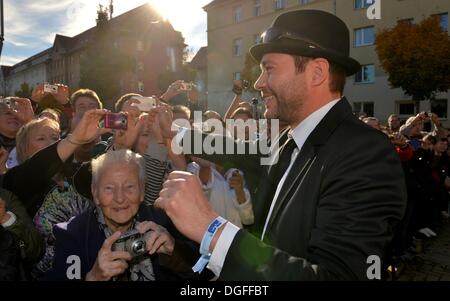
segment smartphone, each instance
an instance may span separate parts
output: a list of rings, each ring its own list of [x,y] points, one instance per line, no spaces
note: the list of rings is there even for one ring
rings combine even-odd
[[[151,109],[156,107],[157,105],[157,101],[155,98],[151,97],[134,97],[132,98],[139,101],[139,103],[135,103],[131,105],[138,107],[138,109],[142,112],[149,112]]]
[[[122,130],[127,130],[128,126],[128,114],[126,113],[113,113],[107,112],[104,117],[99,123],[99,127],[104,128]]]
[[[46,84],[44,84],[44,92],[52,93],[53,94],[57,94],[58,92],[58,86],[54,85]]]

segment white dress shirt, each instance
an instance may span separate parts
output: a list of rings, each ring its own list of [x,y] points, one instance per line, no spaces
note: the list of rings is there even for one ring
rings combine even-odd
[[[266,230],[269,221],[274,207],[280,192],[288,174],[296,158],[308,137],[327,114],[338,102],[342,98],[339,98],[328,103],[310,115],[295,128],[288,133],[294,140],[297,147],[293,152],[290,164],[279,183],[272,201],[268,215],[266,219],[261,239],[263,240]],[[236,226],[229,222],[225,225],[221,234],[211,255],[211,257],[207,267],[218,277],[220,275],[224,262],[226,256],[235,236],[240,229]]]

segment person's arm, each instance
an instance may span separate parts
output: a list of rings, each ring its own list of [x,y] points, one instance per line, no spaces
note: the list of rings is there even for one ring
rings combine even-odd
[[[6,201],[8,211],[15,215],[6,221],[7,225],[4,225],[5,228],[12,232],[24,243],[25,259],[28,262],[38,262],[44,253],[45,247],[43,236],[38,232],[19,199],[11,193],[2,190],[1,195]]]
[[[88,143],[106,131],[98,128],[98,122],[106,111],[102,110],[90,110],[84,114],[84,116],[71,135],[43,149],[21,164],[13,168],[6,173],[3,178],[3,187],[17,195],[22,202],[26,202],[34,195],[40,193],[42,189],[47,189],[46,184],[52,177],[62,170],[65,161],[71,157],[77,147],[84,144]],[[34,204],[29,204],[25,203],[26,208],[35,208]]]
[[[240,80],[236,80],[234,81],[233,82],[233,90],[232,90],[235,95],[232,102],[231,103],[225,114],[224,119],[224,120],[231,119],[231,116],[234,111],[238,108],[242,100],[241,96],[243,91],[242,83]]]
[[[229,222],[220,228],[212,240],[210,247],[211,257],[209,265],[216,267],[212,270],[223,280],[367,280],[367,260],[370,255],[377,255],[382,263],[388,246],[392,238],[392,229],[402,218],[406,203],[406,192],[403,173],[398,157],[386,137],[380,138],[381,133],[374,133],[363,138],[354,140],[351,148],[343,146],[339,151],[339,155],[325,165],[315,212],[314,227],[309,234],[308,258],[289,253],[267,244],[244,230],[239,230]],[[173,172],[170,176],[156,203],[157,207],[164,209],[179,231],[196,242],[201,242],[208,226],[217,216],[202,193],[199,181],[192,175],[180,172]],[[283,233],[287,239],[298,239],[298,228],[291,232]],[[372,147],[366,148],[369,143]]]

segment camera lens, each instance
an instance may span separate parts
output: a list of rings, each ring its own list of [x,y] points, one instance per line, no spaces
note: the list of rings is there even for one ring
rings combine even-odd
[[[143,240],[136,240],[132,245],[132,252],[135,254],[139,255],[144,253],[145,251],[146,244],[145,243]]]

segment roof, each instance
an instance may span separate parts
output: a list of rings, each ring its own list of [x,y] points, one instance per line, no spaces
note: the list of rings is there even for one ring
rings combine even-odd
[[[224,3],[228,0],[214,0],[212,1],[208,4],[203,7],[203,8],[205,11],[212,7],[213,6]]]
[[[73,37],[69,37],[61,34],[56,34],[53,46],[31,57],[12,66],[14,68],[27,63],[32,60],[38,57],[46,54],[51,52],[57,42],[63,47],[66,52],[72,52],[83,48],[86,46],[86,42],[91,39],[91,37],[95,32],[98,27],[95,26]],[[155,19],[155,21],[162,21],[163,19],[155,10],[150,4],[146,3],[115,17],[108,21],[108,24],[115,27],[120,27],[121,23],[126,21],[132,18],[139,18],[141,15],[150,13]],[[180,32],[174,30],[170,22],[165,23],[168,25],[170,29],[181,36]]]
[[[200,48],[190,63],[190,66],[195,69],[199,70],[201,69],[205,69],[207,66],[207,46],[205,46]]]

